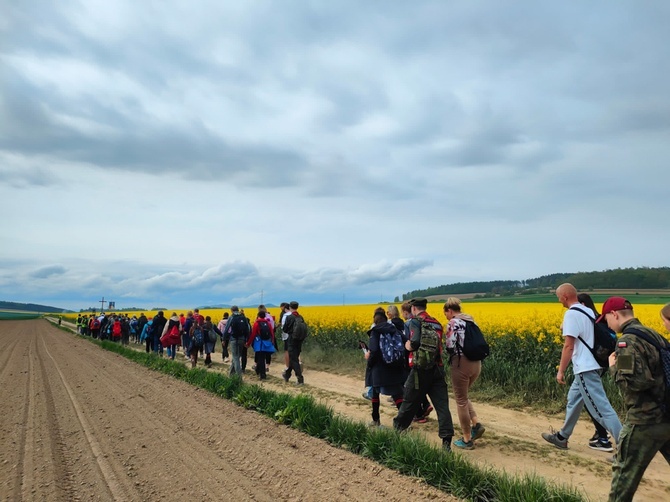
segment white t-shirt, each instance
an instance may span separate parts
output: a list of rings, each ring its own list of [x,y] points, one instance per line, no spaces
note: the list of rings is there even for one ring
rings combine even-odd
[[[595,319],[595,313],[589,308],[578,303],[570,306],[570,308],[575,307],[587,313],[589,317],[579,312],[567,310],[563,319],[563,336],[569,336],[575,338],[574,352],[572,356],[573,372],[575,375],[581,373],[602,368],[591,353],[588,347],[592,347],[594,342],[594,333],[593,322],[589,319]],[[580,336],[588,346],[587,348],[578,338]]]
[[[281,319],[281,323],[282,329],[284,326],[287,318],[291,315],[291,311],[287,311],[282,314]],[[287,333],[283,332],[282,333],[282,340],[285,341],[287,340],[289,335]]]

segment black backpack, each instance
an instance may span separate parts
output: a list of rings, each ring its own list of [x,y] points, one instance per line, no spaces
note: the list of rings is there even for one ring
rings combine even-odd
[[[295,318],[291,335],[294,340],[299,341],[303,341],[307,338],[308,334],[308,328],[302,316],[298,315]]]
[[[587,345],[580,335],[578,338],[589,350],[600,366],[605,369],[609,367],[609,356],[615,351],[617,339],[615,334],[610,331],[601,323],[596,323],[596,319],[591,317],[588,313],[578,308],[572,307],[570,310],[578,311],[589,318],[593,324],[594,330],[594,344],[592,348]]]
[[[477,324],[471,321],[465,320],[465,328],[463,346],[459,347],[462,354],[471,361],[482,361],[490,354],[490,348]]]
[[[623,334],[632,334],[641,338],[653,346],[659,351],[662,368],[664,373],[665,393],[665,398],[663,403],[661,403],[661,408],[666,415],[670,416],[670,343],[664,340],[664,344],[662,347],[658,341],[653,338],[647,333],[638,329],[629,327],[623,330]]]
[[[232,337],[237,339],[240,338],[247,339],[249,335],[249,325],[245,317],[241,314],[237,314],[230,317],[227,326],[227,332],[231,334]]]
[[[271,340],[271,331],[268,322],[259,322],[259,333],[260,339],[265,341],[270,340]]]

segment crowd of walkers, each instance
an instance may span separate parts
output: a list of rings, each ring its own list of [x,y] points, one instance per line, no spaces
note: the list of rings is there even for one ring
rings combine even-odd
[[[670,465],[670,344],[660,334],[635,319],[631,303],[623,297],[611,297],[604,304],[599,314],[589,294],[579,294],[574,286],[566,283],[557,288],[556,295],[560,303],[567,309],[561,326],[564,344],[556,376],[557,383],[566,385],[565,371],[572,364],[574,377],[568,392],[565,422],[560,430],[541,434],[545,440],[561,450],[568,450],[568,442],[582,410],[586,409],[596,427],[588,446],[593,449],[607,452],[618,451],[609,461],[614,465],[609,501],[631,501],[648,465],[659,450]],[[451,451],[454,432],[447,391],[447,379],[452,385],[462,436],[452,445],[465,450],[473,449],[486,430],[468,397],[469,390],[480,374],[483,358],[489,353],[473,350],[473,341],[483,337],[473,318],[461,311],[461,300],[449,297],[443,307],[446,326],[426,313],[426,299],[416,298],[402,305],[401,312],[405,322],[399,321],[396,307],[375,310],[367,342],[359,341],[367,362],[365,382],[368,389],[362,395],[372,403],[372,427],[380,427],[380,395],[387,395],[398,410],[392,424],[399,431],[405,430],[413,423],[422,423],[434,407],[438,420],[438,434],[445,450]],[[623,424],[608,399],[600,378],[608,370],[623,395],[625,413]],[[660,314],[666,329],[670,332],[670,304],[663,307]]]
[[[563,284],[556,289],[557,298],[566,309],[562,325],[564,344],[556,376],[557,382],[564,386],[567,367],[572,364],[574,377],[568,392],[565,421],[560,430],[543,433],[542,438],[564,451],[582,410],[587,409],[596,430],[589,442],[589,448],[607,452],[618,451],[612,459],[613,476],[609,501],[631,501],[649,463],[659,450],[670,465],[670,393],[668,386],[670,367],[670,344],[655,331],[641,324],[633,315],[633,306],[623,297],[609,297],[599,314],[589,294],[579,294],[572,284]],[[359,340],[366,362],[364,397],[372,403],[370,427],[380,427],[380,398],[385,395],[398,410],[392,424],[397,431],[404,431],[414,424],[423,424],[434,410],[437,415],[439,436],[445,450],[451,451],[454,428],[449,406],[448,380],[452,385],[462,437],[453,442],[454,447],[470,451],[486,431],[469,398],[469,390],[481,373],[482,361],[488,354],[488,347],[474,319],[461,310],[461,300],[449,297],[443,306],[446,325],[426,313],[427,299],[416,298],[402,304],[400,311],[395,305],[375,309],[367,341]],[[122,343],[145,344],[145,350],[172,358],[181,350],[195,368],[199,355],[204,357],[204,364],[210,367],[216,344],[220,339],[223,362],[230,363],[230,375],[241,375],[247,370],[247,348],[253,347],[255,372],[262,381],[267,378],[273,354],[283,346],[285,366],[281,376],[288,383],[294,374],[298,385],[305,384],[300,356],[307,331],[305,321],[298,312],[299,303],[281,303],[278,319],[260,304],[253,323],[238,306],[233,306],[216,325],[196,309],[186,315],[173,313],[168,320],[160,310],[155,317],[119,315],[79,316],[76,327],[81,334]],[[626,414],[623,424],[607,398],[601,379],[605,371],[609,371],[622,392]],[[603,363],[596,350],[603,332],[615,339],[610,357]],[[660,311],[664,325],[670,332],[670,307],[670,303]]]
[[[210,368],[217,344],[220,340],[223,363],[230,363],[230,374],[243,375],[247,368],[248,348],[252,346],[254,354],[253,369],[261,380],[265,380],[272,361],[272,355],[279,350],[278,336],[283,344],[285,366],[281,377],[288,383],[294,372],[298,385],[303,385],[302,364],[300,357],[303,342],[306,336],[306,323],[298,312],[299,304],[295,301],[281,303],[279,320],[269,313],[265,305],[260,305],[253,323],[241,308],[233,306],[216,325],[209,316],[202,316],[197,308],[185,315],[174,312],[168,319],[162,310],[153,317],[148,317],[143,313],[138,316],[125,314],[80,314],[76,321],[77,333],[102,340],[108,340],[126,345],[132,343],[144,345],[146,353],[151,352],[174,359],[180,350],[194,368],[197,364],[199,356],[204,358],[204,365]]]

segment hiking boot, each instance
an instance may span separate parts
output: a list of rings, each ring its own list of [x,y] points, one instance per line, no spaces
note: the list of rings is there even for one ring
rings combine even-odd
[[[303,386],[305,385],[304,381],[298,381],[297,383],[296,381],[296,386]]]
[[[423,417],[415,417],[413,420],[414,423],[421,423],[419,424],[427,423],[427,418]]]
[[[561,439],[558,438],[558,432],[552,432],[550,433],[542,433],[542,437],[548,442],[560,449],[567,450],[568,448],[568,442],[567,438]]]
[[[477,423],[476,425],[472,427],[471,432],[472,436],[472,440],[476,440],[481,438],[486,430],[484,426],[481,423]]]
[[[595,441],[589,441],[589,447],[592,449],[605,452],[611,452],[614,450],[613,446],[611,442],[605,438],[600,438]]]
[[[461,438],[454,442],[454,446],[455,446],[462,449],[470,450],[474,449],[474,444],[473,440],[471,440],[467,442],[463,439],[465,438]]]
[[[284,380],[284,381],[288,383],[290,377],[288,375],[286,371],[283,371],[282,373],[282,377]]]
[[[443,439],[442,448],[444,451],[452,453],[451,444],[451,438],[446,438],[448,439]]]
[[[381,425],[380,421],[376,420],[376,421],[374,420],[368,423],[368,427],[374,428],[375,427],[381,427]]]
[[[426,409],[422,416],[423,418],[427,418],[434,409],[433,406],[429,405]]]
[[[371,398],[368,392],[366,391],[362,393],[362,397],[367,400],[371,400]]]

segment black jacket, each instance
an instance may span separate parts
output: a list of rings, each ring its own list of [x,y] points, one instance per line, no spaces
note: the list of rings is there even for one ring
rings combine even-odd
[[[404,384],[408,374],[404,360],[393,364],[385,364],[380,347],[380,338],[382,334],[393,334],[398,332],[402,335],[392,323],[386,322],[374,326],[368,333],[370,335],[369,344],[370,355],[367,361],[366,385],[376,387],[386,387]]]

